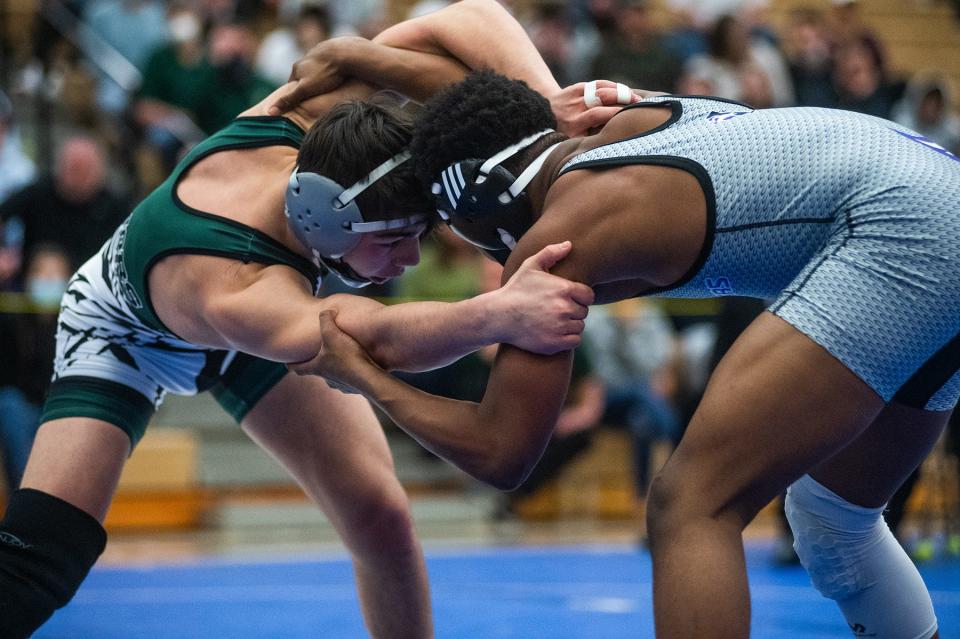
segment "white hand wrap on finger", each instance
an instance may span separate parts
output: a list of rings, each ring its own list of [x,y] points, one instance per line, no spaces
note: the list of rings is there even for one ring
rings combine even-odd
[[[602,101],[597,94],[597,83],[595,80],[584,83],[584,103],[587,109],[602,105]]]
[[[622,83],[616,83],[617,97],[617,103],[623,105],[631,104],[633,99],[633,94],[631,89],[626,85]]]

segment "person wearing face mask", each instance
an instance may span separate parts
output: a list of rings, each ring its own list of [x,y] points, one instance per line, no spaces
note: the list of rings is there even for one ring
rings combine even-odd
[[[234,21],[215,25],[210,31],[207,50],[207,59],[212,68],[210,79],[206,84],[196,112],[198,125],[206,132],[216,131],[228,123],[238,113],[267,96],[276,86],[259,75],[254,66],[258,43],[250,27],[246,23]]]
[[[294,18],[285,20],[286,24],[266,35],[263,39],[257,52],[256,65],[257,72],[265,78],[279,86],[287,81],[292,65],[314,46],[329,37],[331,30],[331,21],[327,8],[321,4],[305,3]]]
[[[195,143],[204,137],[204,133],[196,123],[197,112],[202,103],[207,86],[212,80],[213,71],[205,55],[201,19],[195,8],[187,4],[174,4],[168,11],[167,26],[171,41],[158,47],[148,58],[133,109],[133,116],[137,124],[142,127],[148,148],[158,152],[167,173],[172,169],[182,149]]]
[[[25,287],[28,303],[17,313],[0,313],[0,358],[4,362],[0,369],[0,448],[8,493],[18,487],[39,421],[40,411],[52,372],[52,363],[54,353],[57,311],[72,269],[67,253],[55,244],[41,244],[34,247],[26,263]]]

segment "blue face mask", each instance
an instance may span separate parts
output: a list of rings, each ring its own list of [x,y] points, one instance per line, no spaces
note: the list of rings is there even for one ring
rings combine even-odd
[[[67,284],[67,280],[61,279],[38,278],[28,281],[27,292],[28,296],[35,305],[46,308],[55,308],[59,306],[62,297],[66,290]]]

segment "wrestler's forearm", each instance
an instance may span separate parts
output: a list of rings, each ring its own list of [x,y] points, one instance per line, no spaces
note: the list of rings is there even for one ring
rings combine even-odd
[[[427,448],[477,479],[502,489],[513,489],[524,480],[540,458],[554,428],[567,388],[572,356],[568,353],[551,356],[539,356],[505,346],[498,356],[481,404],[450,400],[419,391],[372,365],[351,368],[349,374],[337,379],[356,389],[376,404],[403,429]]]
[[[542,95],[550,96],[561,90],[546,64],[520,24],[496,0],[463,0],[441,10],[415,19],[406,21],[387,29],[375,38],[376,43],[393,47],[452,57],[470,69],[488,68],[506,76],[523,80]]]
[[[506,442],[499,442],[495,434],[482,427],[478,404],[439,397],[418,390],[379,369],[368,367],[357,390],[374,403],[405,431],[427,449],[477,479],[502,489],[513,489],[515,483],[510,479],[518,474],[506,469],[498,450],[506,448]]]
[[[506,322],[508,312],[499,305],[495,294],[486,294],[455,303],[433,302],[418,302],[386,306],[359,300],[354,296],[335,296],[328,299],[324,307],[338,309],[338,325],[362,345],[374,360],[386,369],[413,372],[429,370],[446,365],[482,348],[511,338]]]
[[[412,48],[396,48],[380,43],[359,38],[344,38],[329,42],[331,59],[335,60],[339,73],[385,89],[389,89],[420,102],[427,100],[443,88],[462,79],[469,69],[453,57],[420,51]]]

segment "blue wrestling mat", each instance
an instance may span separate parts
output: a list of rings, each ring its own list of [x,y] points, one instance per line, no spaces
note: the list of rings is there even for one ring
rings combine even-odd
[[[317,639],[357,639],[365,636],[349,562],[344,558],[310,558],[286,561],[210,560],[187,564],[95,569],[72,602],[33,636],[37,639],[220,639]],[[428,552],[438,639],[524,638],[575,639],[653,638],[650,554],[622,546],[575,546],[538,548],[497,548]],[[771,566],[769,545],[753,544],[747,547],[753,600],[753,636],[759,638],[834,639],[848,636],[842,617],[834,605],[814,591],[801,568],[778,568]],[[941,625],[941,639],[960,638],[960,562],[923,565],[921,571],[931,591]]]

